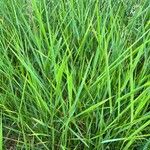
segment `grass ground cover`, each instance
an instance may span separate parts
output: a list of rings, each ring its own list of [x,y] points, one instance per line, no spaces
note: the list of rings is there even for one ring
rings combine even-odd
[[[101,150],[150,150],[150,0],[1,0],[0,3],[0,150],[4,149],[13,150],[73,150],[88,149]]]

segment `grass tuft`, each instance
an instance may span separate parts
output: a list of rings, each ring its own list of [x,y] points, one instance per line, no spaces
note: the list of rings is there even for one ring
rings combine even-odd
[[[149,0],[115,0],[56,0],[0,0],[0,109],[1,113],[0,122],[0,150],[4,149],[47,150],[51,149],[74,150],[86,149],[101,150],[122,150],[149,149],[150,137],[150,59],[150,5]]]

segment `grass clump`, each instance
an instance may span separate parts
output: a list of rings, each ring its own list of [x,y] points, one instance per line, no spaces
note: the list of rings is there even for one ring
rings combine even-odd
[[[128,1],[124,0],[56,0],[27,0],[1,0],[0,5],[0,88],[0,108],[1,112],[0,123],[0,149],[20,149],[33,150],[42,149],[47,150],[51,149],[74,150],[82,149],[109,150],[150,149],[150,108],[150,22],[150,5],[149,0],[132,0]]]

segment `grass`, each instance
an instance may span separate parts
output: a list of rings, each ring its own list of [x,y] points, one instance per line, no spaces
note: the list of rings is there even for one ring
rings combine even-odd
[[[2,128],[2,118],[1,116],[0,123],[0,150],[4,149],[3,148],[3,136],[2,131],[3,133]]]
[[[1,0],[0,5],[0,107],[1,114],[0,121],[0,149],[35,150],[56,150],[58,149],[67,150],[92,149],[97,150],[150,150],[150,47],[150,5],[149,0],[76,0],[27,0]]]

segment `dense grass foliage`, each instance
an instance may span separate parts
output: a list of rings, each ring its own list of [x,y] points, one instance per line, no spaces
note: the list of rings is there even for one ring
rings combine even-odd
[[[80,150],[84,149],[91,150],[150,150],[150,0],[25,0],[0,0],[0,113],[0,149],[17,150]]]

